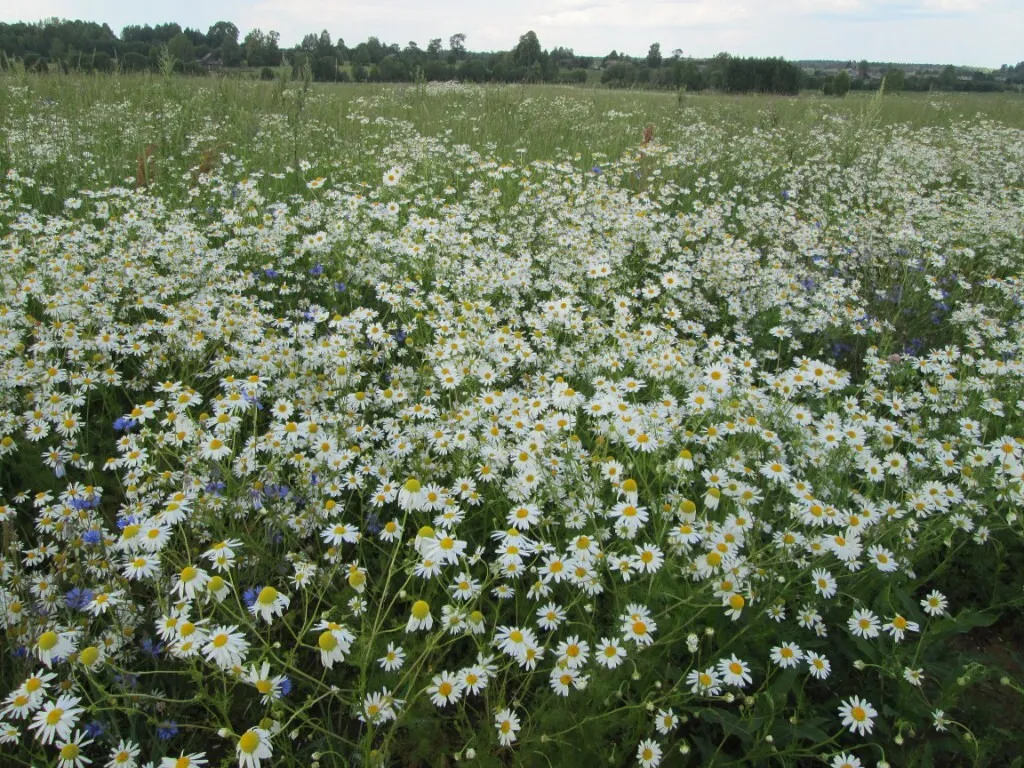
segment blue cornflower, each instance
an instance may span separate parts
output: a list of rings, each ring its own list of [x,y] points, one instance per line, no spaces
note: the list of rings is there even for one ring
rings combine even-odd
[[[276,270],[272,268],[265,268],[263,271],[265,276],[269,279],[273,279],[279,276],[280,273]]]
[[[243,593],[243,600],[247,607],[251,607],[255,602],[259,594],[263,587],[261,586],[247,589]]]
[[[90,529],[84,533],[82,538],[84,543],[92,545],[100,543],[102,540],[102,535],[100,531],[95,529]]]
[[[74,610],[83,610],[93,598],[93,590],[86,588],[74,587],[66,593],[65,598],[68,607]]]
[[[163,648],[162,644],[153,640],[153,639],[147,637],[142,641],[141,646],[144,651],[155,658],[159,658]]]
[[[114,675],[114,682],[124,687],[133,689],[137,687],[138,683],[138,676],[130,673],[124,674],[119,673]]]
[[[602,172],[602,168],[598,165],[596,165],[591,169],[594,174],[601,174]]]
[[[178,725],[173,721],[162,721],[157,727],[157,736],[162,740],[166,741],[171,739],[178,734],[179,730]]]
[[[93,720],[85,725],[85,731],[88,737],[95,739],[103,735],[105,731],[105,726],[99,720]]]
[[[291,680],[286,676],[282,676],[280,683],[280,691],[282,696],[287,696],[291,692],[293,688],[293,684]]]
[[[138,518],[134,515],[130,514],[123,518],[118,520],[117,523],[119,530],[123,530],[128,526],[134,524],[138,522]]]
[[[348,289],[344,282],[336,282],[335,285],[335,290],[339,292],[344,292]]]
[[[324,270],[323,265],[319,263],[315,265],[308,271],[311,276],[319,276],[323,274]]]
[[[132,418],[126,417],[118,417],[113,423],[113,429],[118,432],[129,431],[137,427],[138,427],[138,422]]]

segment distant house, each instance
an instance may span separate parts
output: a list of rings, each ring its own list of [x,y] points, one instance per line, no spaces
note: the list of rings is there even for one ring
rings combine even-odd
[[[220,69],[222,65],[221,60],[217,54],[213,52],[211,52],[202,57],[199,61],[199,64],[204,68],[208,70],[213,70]]]

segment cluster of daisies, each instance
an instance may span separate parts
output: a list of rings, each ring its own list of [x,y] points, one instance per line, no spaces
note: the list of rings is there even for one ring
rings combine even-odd
[[[824,697],[840,679],[891,681],[921,693],[936,729],[950,724],[915,643],[959,608],[915,573],[922,554],[1019,540],[1024,483],[1022,283],[1002,247],[1024,214],[986,191],[1014,173],[999,159],[929,134],[897,131],[883,147],[893,162],[832,172],[819,158],[834,142],[826,129],[809,137],[806,163],[771,165],[772,134],[747,137],[717,151],[747,177],[728,184],[713,171],[685,180],[699,148],[717,146],[715,125],[684,146],[664,141],[596,170],[565,160],[518,162],[416,134],[400,126],[373,179],[310,174],[305,195],[274,199],[271,175],[227,155],[216,172],[184,176],[194,207],[175,209],[147,191],[84,188],[54,216],[17,202],[46,181],[9,169],[0,196],[0,439],[1,479],[0,627],[11,650],[3,676],[20,680],[1,700],[0,743],[69,766],[205,766],[232,754],[242,768],[257,768],[277,754],[312,756],[336,738],[387,753],[413,707],[429,707],[446,729],[473,724],[477,751],[544,743],[545,722],[534,713],[571,701],[583,712],[594,689],[628,691],[628,705],[651,713],[635,759],[646,768],[692,748],[691,713],[708,706],[743,711],[772,678],[791,673]],[[842,694],[829,714],[850,752],[824,755],[838,766],[886,756],[863,737],[880,737],[884,701]],[[941,192],[947,155],[952,152],[979,183],[954,212]],[[460,176],[455,187],[415,173],[426,162]],[[850,665],[843,648],[877,648],[877,663]],[[1021,146],[989,124],[962,133]],[[829,204],[852,195],[881,204],[838,210]],[[883,271],[898,257],[902,289],[895,295]],[[904,338],[904,312],[923,323],[919,336]]]

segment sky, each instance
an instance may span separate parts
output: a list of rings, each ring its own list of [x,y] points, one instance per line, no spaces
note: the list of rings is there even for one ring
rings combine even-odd
[[[515,0],[498,3],[484,0],[181,0],[171,3],[131,0],[0,0],[0,21],[35,21],[52,16],[109,23],[117,34],[126,25],[172,21],[204,31],[217,20],[233,21],[244,35],[252,28],[278,31],[285,47],[299,42],[304,34],[325,29],[351,46],[373,35],[385,43],[417,42],[424,49],[431,38],[442,38],[445,44],[453,33],[465,33],[467,49],[476,51],[509,50],[524,32],[535,30],[543,48],[567,47],[582,55],[605,55],[614,49],[635,56],[645,55],[651,43],[659,42],[664,56],[679,48],[686,56],[707,57],[722,51],[744,56],[782,56],[788,59],[827,59],[968,65],[994,68],[1024,60],[1024,0],[625,0]]]

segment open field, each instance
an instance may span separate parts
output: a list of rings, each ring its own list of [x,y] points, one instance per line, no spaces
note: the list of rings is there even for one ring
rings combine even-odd
[[[726,97],[518,87],[368,87],[142,77],[0,78],[0,384],[0,761],[5,766],[454,766],[956,766],[1021,765],[1024,728],[1024,99],[1010,96]]]

